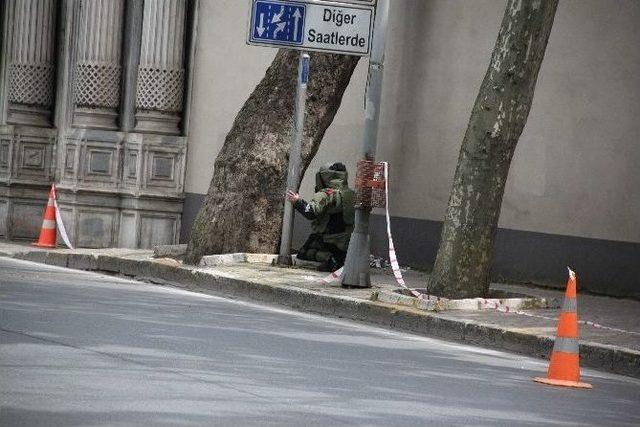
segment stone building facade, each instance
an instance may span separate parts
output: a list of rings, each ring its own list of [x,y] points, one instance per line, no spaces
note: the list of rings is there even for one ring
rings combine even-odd
[[[3,0],[2,5],[0,84],[0,237],[11,239],[33,239],[38,234],[49,185],[56,183],[63,218],[73,243],[81,247],[149,247],[156,244],[170,244],[178,241],[183,207],[190,92],[198,6],[197,0]]]

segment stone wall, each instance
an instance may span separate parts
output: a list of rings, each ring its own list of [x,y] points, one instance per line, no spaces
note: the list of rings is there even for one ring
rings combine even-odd
[[[0,74],[0,237],[12,239],[34,239],[39,233],[48,188],[54,181],[57,185],[62,215],[73,243],[82,247],[149,247],[156,244],[172,244],[178,241],[183,206],[191,73],[194,55],[198,0],[5,0],[2,4],[2,37]]]

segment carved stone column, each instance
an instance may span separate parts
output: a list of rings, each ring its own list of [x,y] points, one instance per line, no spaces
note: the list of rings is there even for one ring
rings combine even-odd
[[[55,93],[54,87],[55,71],[55,56],[56,16],[57,0],[6,0],[6,34],[7,76],[6,95],[8,101],[6,115],[6,123],[31,125],[47,127],[51,125]]]
[[[73,126],[106,129],[118,129],[118,110],[120,105],[122,64],[122,47],[124,0],[80,0],[78,4],[76,34],[74,86],[74,107]]]
[[[33,240],[38,235],[49,184],[55,180],[63,218],[73,243],[79,247],[150,247],[157,244],[170,244],[178,241],[183,203],[187,140],[185,123],[188,118],[188,103],[195,46],[198,0],[0,0],[0,187],[0,238]]]
[[[2,43],[0,55],[0,236],[9,239],[32,239],[38,234],[42,219],[42,206],[46,201],[48,186],[54,178],[56,141],[56,130],[52,128],[55,98],[55,74],[56,54],[55,50],[58,0],[0,0],[0,9],[3,17],[0,36]]]
[[[180,133],[180,122],[184,101],[186,0],[144,0],[142,37],[136,99],[136,107],[137,131],[176,134]]]

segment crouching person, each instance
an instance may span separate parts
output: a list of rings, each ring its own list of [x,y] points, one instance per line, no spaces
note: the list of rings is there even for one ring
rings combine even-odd
[[[301,198],[298,194],[291,190],[287,190],[287,198],[304,217],[312,221],[312,233],[297,254],[298,259],[321,262],[318,271],[335,271],[344,265],[348,246],[353,227],[355,212],[354,208],[355,192],[348,187],[348,174],[344,164],[338,162],[323,165],[316,175],[315,193],[312,199],[308,202]]]

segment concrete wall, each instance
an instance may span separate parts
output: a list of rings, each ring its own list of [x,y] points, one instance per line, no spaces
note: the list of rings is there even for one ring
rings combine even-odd
[[[640,280],[640,220],[640,192],[634,190],[640,183],[640,119],[640,78],[640,2],[632,0],[565,0],[560,3],[538,83],[534,104],[512,165],[500,221],[501,228],[529,232],[552,239],[574,236],[579,247],[588,240],[596,252],[609,250],[611,242],[623,242],[626,263],[615,265],[628,273],[621,279],[637,285]],[[391,162],[392,215],[398,218],[397,227],[419,227],[430,232],[419,241],[401,241],[395,246],[411,248],[408,258],[417,259],[426,246],[437,247],[439,222],[443,217],[460,146],[471,109],[495,42],[505,2],[496,0],[392,0],[378,157]],[[244,45],[249,3],[228,0],[202,3],[186,183],[187,200],[185,216],[193,215],[211,180],[213,162],[240,107],[262,76],[276,51]],[[352,172],[361,147],[363,114],[362,103],[367,61],[361,60],[340,109],[310,170],[330,160],[342,159]],[[555,245],[563,263],[580,263],[565,244]],[[532,240],[522,239],[522,245],[511,245],[503,250],[526,253]],[[302,185],[303,197],[311,194],[314,179],[309,173]],[[505,257],[498,247],[498,259],[512,264],[513,256]],[[559,271],[546,279],[560,279],[564,273]],[[188,232],[189,222],[184,220],[183,234]],[[428,266],[433,259],[426,259],[418,265]],[[602,270],[614,266],[603,262]],[[514,270],[505,264],[503,271]]]

